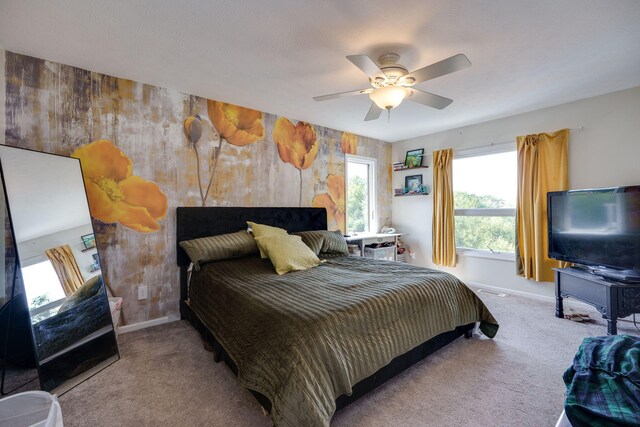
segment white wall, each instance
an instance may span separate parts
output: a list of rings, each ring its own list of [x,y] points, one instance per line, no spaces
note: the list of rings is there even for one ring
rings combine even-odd
[[[96,248],[89,250],[83,252],[84,246],[81,239],[81,235],[93,234],[92,224],[85,225],[46,235],[18,243],[18,250],[22,267],[26,267],[47,260],[45,250],[66,244],[69,244],[84,279],[87,280],[91,277],[100,274],[100,270],[90,272],[90,266],[94,261],[92,255],[98,252]]]
[[[407,149],[424,148],[427,153],[440,148],[461,148],[508,141],[515,141],[515,136],[544,132],[551,132],[564,128],[583,128],[570,132],[569,151],[569,179],[571,189],[640,184],[640,87],[630,89],[531,112],[399,142],[392,145],[394,161],[403,160]],[[394,228],[410,234],[403,239],[416,254],[414,263],[432,268],[432,195],[424,197],[398,197],[393,200],[392,212]],[[545,296],[553,296],[553,285],[523,279],[515,274],[515,262],[458,256],[458,265],[454,268],[442,268],[469,282],[475,282],[511,290]],[[393,188],[402,187],[404,176],[413,172],[394,172]],[[425,182],[432,186],[432,168],[416,170],[424,175]],[[432,157],[428,157],[424,164],[430,164]]]

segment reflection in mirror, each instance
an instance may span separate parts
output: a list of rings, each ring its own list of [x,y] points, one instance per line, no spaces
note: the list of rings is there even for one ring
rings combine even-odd
[[[95,370],[115,361],[118,355],[107,292],[100,271],[98,254],[79,161],[72,158],[10,147],[0,146],[0,155],[4,181],[30,320],[42,389],[61,391],[63,384],[68,388]]]

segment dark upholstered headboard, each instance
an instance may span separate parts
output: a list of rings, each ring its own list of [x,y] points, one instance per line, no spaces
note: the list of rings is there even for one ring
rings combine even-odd
[[[178,245],[180,241],[189,240],[209,236],[236,232],[247,228],[246,222],[249,221],[283,228],[290,232],[294,232],[310,230],[327,230],[327,213],[325,208],[239,207],[177,207],[176,239],[177,249],[177,264],[182,267],[188,265],[190,261],[187,255]]]
[[[327,230],[327,213],[325,208],[291,208],[249,207],[177,207],[176,231],[177,263],[180,268],[180,308],[181,318],[187,318],[194,315],[186,303],[188,296],[188,277],[187,270],[190,260],[184,250],[179,246],[179,242],[209,236],[236,232],[247,228],[246,222],[249,221],[283,228],[290,232],[294,232],[310,230]]]

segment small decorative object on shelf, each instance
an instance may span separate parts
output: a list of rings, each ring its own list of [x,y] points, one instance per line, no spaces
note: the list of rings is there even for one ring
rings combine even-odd
[[[393,166],[393,170],[396,171],[405,169],[409,168],[402,162],[396,162],[391,166]]]
[[[416,186],[406,187],[402,189],[394,189],[394,197],[411,196],[424,195],[428,195],[430,191],[430,186],[419,184],[421,185]]]
[[[416,149],[407,151],[404,163],[407,168],[410,168],[422,166],[422,161],[424,154],[424,149]]]

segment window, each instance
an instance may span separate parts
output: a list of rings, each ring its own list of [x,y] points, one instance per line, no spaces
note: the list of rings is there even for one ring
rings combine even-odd
[[[375,177],[376,161],[375,159],[351,155],[346,155],[346,228],[348,233],[355,232],[373,232],[377,231],[377,227],[375,215]]]
[[[29,309],[33,310],[65,298],[65,295],[57,275],[50,261],[41,262],[22,268],[22,273]]]
[[[517,160],[516,151],[483,153],[476,154],[456,157],[453,162],[453,178],[456,245],[457,249],[487,251],[493,253],[515,253],[515,216],[517,181]]]

